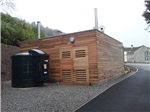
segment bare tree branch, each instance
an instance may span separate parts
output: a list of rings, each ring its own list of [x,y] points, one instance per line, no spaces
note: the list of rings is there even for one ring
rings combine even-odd
[[[1,11],[8,13],[12,13],[15,9],[16,7],[15,0],[0,0]]]

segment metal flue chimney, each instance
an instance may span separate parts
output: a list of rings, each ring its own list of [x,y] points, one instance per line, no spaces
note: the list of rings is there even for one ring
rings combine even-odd
[[[133,45],[131,45],[131,49],[133,49]]]
[[[95,15],[95,29],[99,30],[98,29],[98,17],[97,12],[97,8],[94,9]]]
[[[37,29],[38,35],[38,39],[40,39],[40,21],[37,21]]]

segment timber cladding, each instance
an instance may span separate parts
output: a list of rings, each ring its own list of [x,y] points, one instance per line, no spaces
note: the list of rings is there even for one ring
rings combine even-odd
[[[61,35],[53,37],[39,39],[30,41],[22,42],[20,45],[20,52],[28,52],[28,50],[33,49],[38,49],[43,51],[50,55],[50,80],[53,81],[60,81],[61,84],[65,84],[86,85],[90,85],[90,82],[99,82],[99,81],[108,79],[124,73],[123,51],[123,47],[122,43],[104,34],[99,31],[94,29],[95,30],[91,30],[80,32],[69,34]],[[74,43],[70,43],[70,37],[74,37],[75,39]]]

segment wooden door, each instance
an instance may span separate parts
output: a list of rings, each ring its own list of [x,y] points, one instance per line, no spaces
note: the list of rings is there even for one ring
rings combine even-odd
[[[88,48],[87,46],[81,47],[74,47],[70,46],[68,47],[64,47],[60,48],[60,71],[61,79],[60,84],[67,84],[84,85],[89,85],[89,72],[88,67],[89,69],[88,62]]]
[[[72,50],[72,46],[68,46],[70,47],[64,47],[60,48],[60,77],[61,79],[60,84],[73,84],[73,65]]]
[[[81,85],[89,85],[89,71],[88,56],[88,47],[86,46],[82,47],[74,47],[73,50],[73,68],[74,66],[73,70],[74,74],[73,72],[73,80],[74,84]]]

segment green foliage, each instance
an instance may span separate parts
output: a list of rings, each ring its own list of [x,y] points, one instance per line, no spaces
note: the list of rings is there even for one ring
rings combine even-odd
[[[150,1],[146,1],[148,2],[145,2],[146,9],[143,13],[142,15],[145,19],[145,20],[147,23],[148,25],[150,22]]]
[[[54,36],[58,35],[57,31],[59,30],[55,29],[52,29],[47,27],[43,27],[42,23],[40,26],[41,31],[42,30],[46,37],[53,36]],[[34,22],[31,23],[31,24],[27,22],[28,25],[32,27],[37,27],[37,24]],[[64,31],[63,34],[65,34]]]
[[[1,43],[7,44],[9,45],[20,46],[20,42],[23,41],[31,40],[33,39],[37,39],[37,31],[35,27],[31,28],[26,22],[25,24],[25,21],[19,19],[14,17],[12,17],[8,14],[5,14],[1,13]],[[41,32],[41,37],[45,37],[45,36],[42,30]]]
[[[37,39],[37,24],[34,22],[33,21],[30,25],[30,23],[25,21],[26,20],[17,19],[19,18],[12,17],[8,14],[5,14],[1,13],[1,43],[7,44],[9,45],[20,46],[20,42],[23,41],[31,40],[36,39]],[[40,38],[51,36],[53,36],[58,35],[57,31],[59,31],[55,29],[51,29],[47,27],[46,28],[41,25],[40,36]]]
[[[150,13],[145,11],[144,10],[143,17],[145,17],[145,21],[147,22],[148,25],[150,22]]]
[[[37,38],[38,30],[37,32],[38,29],[35,25],[34,27],[33,25],[32,30],[36,36]],[[45,35],[41,29],[40,31],[40,38],[46,37],[45,36]]]

